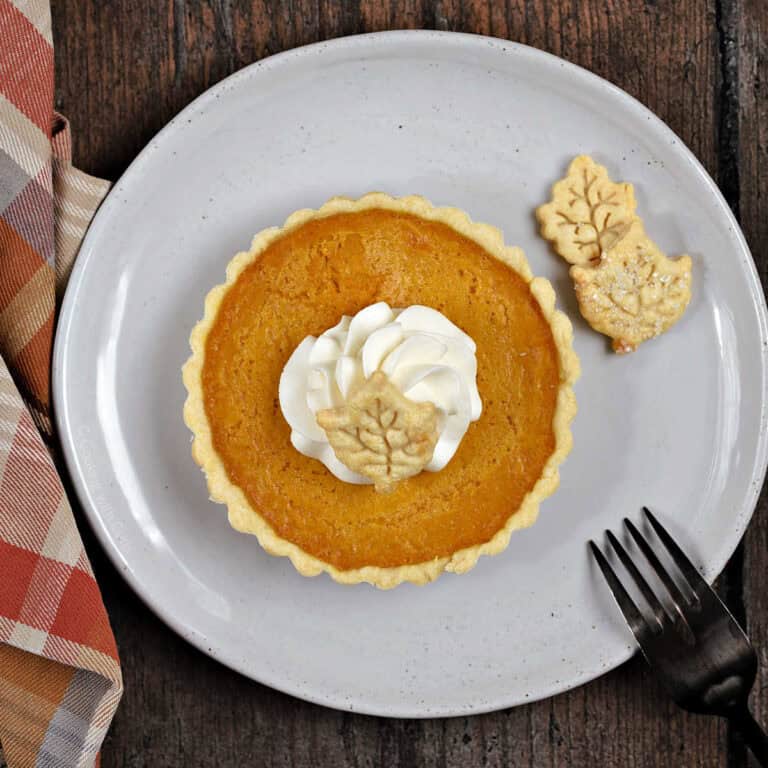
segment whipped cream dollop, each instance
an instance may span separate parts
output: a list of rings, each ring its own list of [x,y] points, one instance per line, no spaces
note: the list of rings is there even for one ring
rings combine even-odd
[[[380,369],[406,397],[416,402],[432,402],[437,408],[439,435],[432,458],[424,469],[435,472],[443,468],[454,455],[470,423],[481,417],[482,405],[476,383],[476,345],[472,339],[437,310],[416,304],[405,309],[391,308],[385,301],[363,308],[353,317],[344,315],[338,324],[317,337],[307,336],[289,358],[282,373],[279,386],[279,401],[282,412],[291,429],[291,443],[303,454],[321,461],[338,478],[349,483],[370,484],[371,480],[351,470],[337,458],[324,430],[317,424],[316,413],[320,410],[342,406],[352,390]]]

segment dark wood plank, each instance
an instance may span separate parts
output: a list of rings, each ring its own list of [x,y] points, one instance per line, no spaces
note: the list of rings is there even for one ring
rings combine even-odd
[[[736,201],[743,229],[753,254],[765,291],[768,286],[768,196],[766,185],[768,170],[768,10],[763,0],[744,0],[737,19],[731,46],[738,74],[733,121],[737,151],[736,173],[732,185],[737,195]],[[764,490],[744,545],[744,602],[746,606],[749,634],[759,650],[760,670],[753,699],[756,716],[764,723],[768,723],[768,542],[768,496]]]
[[[304,43],[345,34],[401,27],[427,27],[490,34],[538,46],[582,65],[615,82],[652,108],[679,133],[712,173],[717,174],[723,75],[722,13],[713,0],[589,0],[510,0],[502,4],[489,0],[362,0],[356,3],[321,0],[170,0],[162,4],[145,0],[55,0],[54,25],[57,48],[57,104],[72,120],[77,163],[90,172],[115,178],[147,140],[190,99],[227,74],[258,58]],[[672,706],[637,661],[596,682],[545,702],[478,717],[424,721],[384,720],[334,712],[291,699],[238,676],[189,647],[151,615],[97,551],[94,558],[124,661],[126,695],[105,745],[103,766],[185,765],[342,766],[606,766],[699,766],[722,768],[727,765],[727,733],[719,722],[685,715]],[[765,525],[751,541],[748,557],[765,568]],[[753,228],[763,227],[764,208],[754,213]],[[764,576],[751,589],[765,587]],[[761,0],[752,0],[756,16]]]

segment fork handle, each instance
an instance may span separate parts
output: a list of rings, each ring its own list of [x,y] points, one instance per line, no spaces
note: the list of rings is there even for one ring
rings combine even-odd
[[[731,723],[742,735],[745,742],[761,766],[768,768],[768,736],[761,726],[754,718],[748,708],[745,706],[733,713],[729,719]]]

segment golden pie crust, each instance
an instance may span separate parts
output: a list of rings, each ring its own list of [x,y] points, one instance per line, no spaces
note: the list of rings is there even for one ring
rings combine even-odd
[[[211,499],[227,505],[230,523],[236,530],[254,534],[267,553],[288,557],[301,574],[312,577],[325,571],[340,584],[366,582],[389,589],[403,582],[428,583],[444,572],[465,573],[483,556],[504,551],[513,531],[533,524],[541,501],[553,493],[559,484],[558,468],[573,445],[569,426],[577,410],[572,385],[580,373],[569,319],[555,308],[555,293],[547,279],[534,278],[521,249],[505,245],[499,229],[472,221],[459,209],[435,207],[423,197],[370,193],[359,199],[334,198],[317,210],[297,210],[282,226],[257,233],[249,251],[237,254],[227,266],[225,283],[212,289],[206,298],[204,316],[190,334],[192,354],[182,370],[187,393],[183,418],[193,434],[192,456],[206,473]],[[339,319],[381,299],[396,307],[423,303],[443,312],[478,342],[478,386],[484,405],[483,416],[470,426],[454,458],[442,471],[405,479],[388,495],[335,479],[318,461],[301,455],[290,443],[290,430],[277,406],[277,382],[286,359],[306,334],[317,335]]]
[[[570,269],[581,313],[593,329],[611,338],[613,350],[620,355],[632,352],[642,343],[667,331],[681,318],[691,299],[691,258],[686,255],[670,260],[646,234],[643,222],[636,212],[636,201],[632,184],[612,181],[605,167],[598,164],[589,156],[581,155],[572,160],[565,177],[552,186],[552,200],[536,209],[542,236],[551,242],[555,251],[572,265]]]

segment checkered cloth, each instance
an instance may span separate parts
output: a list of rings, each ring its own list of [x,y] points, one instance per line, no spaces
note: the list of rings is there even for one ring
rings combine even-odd
[[[101,596],[48,448],[53,443],[50,413],[50,365],[56,303],[88,223],[107,190],[107,183],[72,168],[67,122],[53,112],[53,53],[49,0],[0,0],[0,740],[9,768],[91,766],[98,760],[98,752],[123,690],[117,651]]]

